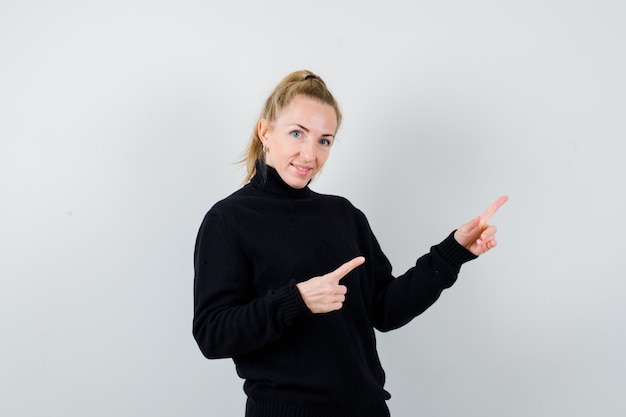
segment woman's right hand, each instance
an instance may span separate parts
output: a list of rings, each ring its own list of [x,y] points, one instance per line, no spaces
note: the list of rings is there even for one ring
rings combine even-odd
[[[312,313],[325,313],[341,309],[345,300],[347,288],[339,283],[348,273],[365,262],[365,257],[359,256],[345,263],[335,270],[322,276],[312,278],[296,285],[305,303]]]

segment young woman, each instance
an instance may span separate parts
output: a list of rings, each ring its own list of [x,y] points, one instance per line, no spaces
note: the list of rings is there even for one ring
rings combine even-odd
[[[496,246],[496,228],[488,224],[491,217],[507,198],[502,196],[480,216],[461,226],[423,256],[404,275],[393,277],[390,263],[382,251],[363,213],[344,198],[316,193],[309,188],[310,181],[320,172],[328,157],[341,121],[341,111],[323,80],[309,71],[297,71],[282,80],[267,100],[248,148],[246,185],[211,208],[200,227],[195,249],[195,302],[193,335],[206,358],[233,358],[247,394],[246,417],[389,417],[386,401],[390,397],[384,388],[384,373],[377,354],[374,329],[388,331],[402,326],[433,304],[444,290],[455,282],[461,265]]]

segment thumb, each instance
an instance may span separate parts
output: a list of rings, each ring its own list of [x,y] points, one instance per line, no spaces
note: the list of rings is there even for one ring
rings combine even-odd
[[[460,227],[459,226],[459,231],[464,234],[469,234],[474,230],[480,226],[481,216],[477,216]]]

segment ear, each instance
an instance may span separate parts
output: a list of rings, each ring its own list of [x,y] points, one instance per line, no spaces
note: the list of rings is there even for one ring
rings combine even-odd
[[[260,119],[257,126],[257,132],[259,137],[264,145],[268,145],[267,140],[268,142],[267,134],[270,130],[270,124],[268,120],[266,119]]]

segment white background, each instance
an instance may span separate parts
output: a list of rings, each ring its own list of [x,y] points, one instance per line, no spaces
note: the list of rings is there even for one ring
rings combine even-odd
[[[498,249],[463,267],[460,281],[430,310],[399,331],[379,335],[379,349],[393,397],[389,403],[393,416],[613,416],[625,414],[624,258],[626,123],[626,3],[620,0],[466,1],[187,1],[84,1],[2,0],[0,12],[0,416],[242,416],[245,400],[231,360],[204,360],[192,337],[192,252],[198,226],[209,206],[238,188],[245,172],[233,165],[245,147],[263,101],[283,75],[298,69],[309,68],[323,77],[342,105],[345,121],[324,172],[312,186],[315,191],[344,195],[366,213],[397,274],[410,267],[416,258],[503,193],[511,199],[493,219],[500,229]]]

